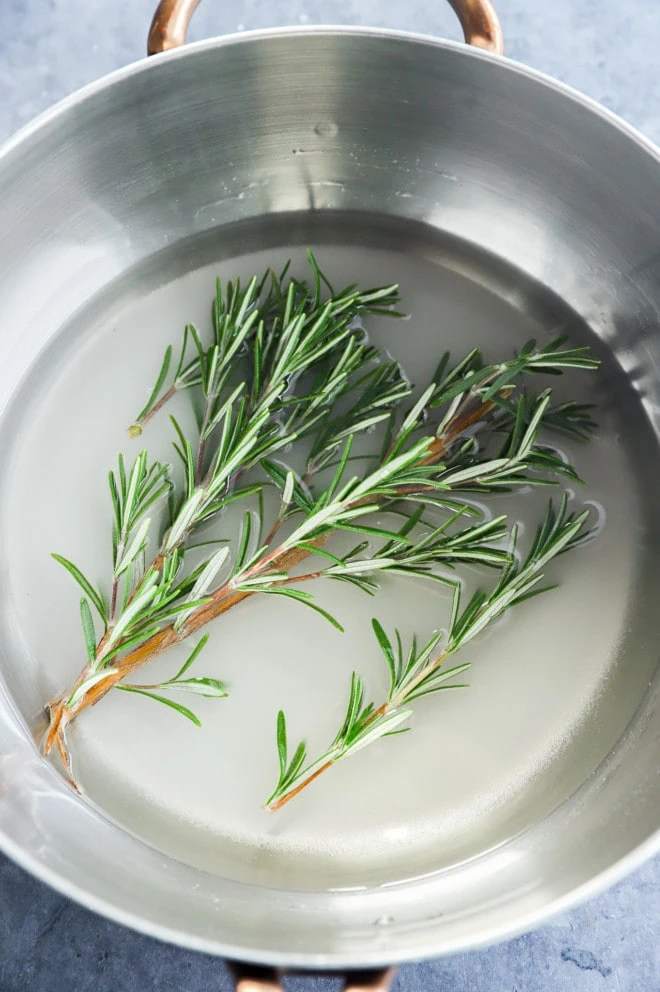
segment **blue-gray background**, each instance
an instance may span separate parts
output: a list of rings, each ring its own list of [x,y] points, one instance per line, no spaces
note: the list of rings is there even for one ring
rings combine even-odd
[[[608,893],[537,930],[501,946],[448,959],[403,967],[394,989],[398,992],[660,992],[660,857]],[[218,960],[166,946],[98,918],[35,881],[0,855],[0,992],[212,992],[228,992],[232,985],[224,965]],[[660,142],[660,0],[498,0],[507,54],[569,83],[620,114],[654,140]],[[68,93],[94,79],[141,56],[154,0],[0,0],[0,140]],[[459,32],[448,8],[437,0],[250,0],[204,0],[195,20],[191,38],[285,24],[346,23],[407,29],[456,38]],[[288,987],[299,992],[329,992],[337,987],[335,981],[292,978]]]

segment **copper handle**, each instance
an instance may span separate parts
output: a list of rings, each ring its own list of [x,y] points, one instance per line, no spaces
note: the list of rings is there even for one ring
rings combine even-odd
[[[185,43],[188,26],[200,0],[160,0],[149,31],[147,50],[150,55],[176,48]],[[461,23],[466,43],[499,54],[503,54],[503,42],[500,24],[490,0],[448,0]]]
[[[280,981],[280,976],[276,970],[236,965],[234,969],[236,980],[236,992],[282,992],[283,987]],[[344,992],[390,992],[395,975],[394,969],[388,969],[349,974],[346,979]]]
[[[185,44],[188,27],[200,0],[160,0],[150,27],[147,44],[148,55],[152,55],[179,47]]]
[[[489,0],[449,0],[460,22],[464,35],[467,44],[487,50],[496,54],[502,55],[504,50],[502,32],[499,20],[493,6]]]

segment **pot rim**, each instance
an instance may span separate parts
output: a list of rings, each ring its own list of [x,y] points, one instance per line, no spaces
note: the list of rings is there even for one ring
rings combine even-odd
[[[342,970],[347,968],[395,965],[483,948],[524,934],[563,912],[602,893],[660,851],[660,828],[609,867],[564,895],[509,922],[497,925],[439,949],[433,938],[412,953],[400,947],[388,952],[378,948],[351,953],[308,953],[264,950],[255,945],[241,947],[213,939],[200,938],[178,929],[155,923],[144,917],[119,908],[111,901],[94,895],[81,885],[70,881],[29,854],[0,828],[0,851],[23,869],[61,894],[105,918],[168,944],[229,959],[242,958],[254,963],[292,968],[320,968],[328,970]],[[458,52],[464,57],[489,61],[530,80],[587,109],[631,140],[660,164],[660,147],[615,113],[585,94],[545,73],[510,58],[454,41],[412,31],[344,25],[297,25],[289,27],[258,29],[206,39],[135,61],[85,85],[33,118],[0,145],[0,167],[45,127],[54,124],[75,108],[118,84],[163,63],[194,57],[199,52],[255,42],[275,37],[302,37],[310,35],[382,38]]]
[[[149,70],[151,66],[194,56],[198,52],[244,44],[274,37],[303,37],[308,35],[341,36],[357,36],[390,39],[459,52],[463,55],[497,64],[519,75],[539,83],[593,112],[632,140],[660,163],[660,147],[634,126],[593,98],[542,71],[526,65],[505,55],[499,55],[463,42],[441,38],[418,32],[377,27],[342,25],[297,25],[262,29],[255,29],[230,35],[222,35],[189,43],[174,49],[138,59],[91,82],[58,101],[23,125],[0,145],[0,168],[8,156],[43,127],[54,122],[73,108],[116,84]]]

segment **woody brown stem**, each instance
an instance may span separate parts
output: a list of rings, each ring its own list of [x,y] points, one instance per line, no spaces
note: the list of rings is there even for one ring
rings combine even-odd
[[[209,601],[195,610],[178,631],[171,624],[113,663],[114,672],[109,672],[106,678],[92,686],[72,708],[67,707],[66,701],[90,674],[89,666],[82,671],[68,692],[48,703],[49,725],[43,747],[44,753],[48,754],[56,747],[68,768],[68,754],[64,740],[65,727],[83,711],[99,702],[112,688],[176,643],[180,643],[200,628],[254,594],[258,590],[238,590],[227,584],[215,592]],[[497,405],[490,400],[455,418],[439,438],[434,440],[422,464],[435,464],[443,458],[455,440],[465,431],[485,417]],[[308,549],[294,548],[281,551],[271,551],[250,571],[249,575],[287,572],[312,554]],[[399,496],[405,496],[434,488],[433,487],[400,487]],[[319,577],[319,571],[298,577],[287,577],[282,584]],[[111,633],[109,629],[100,642],[97,651],[97,658],[101,655]],[[320,549],[331,536],[330,531],[312,543]],[[160,570],[163,564],[163,556],[159,553],[150,567]],[[355,506],[373,501],[366,498],[356,502]],[[377,711],[372,718],[381,713]]]
[[[255,592],[246,590],[232,590],[230,586],[225,586],[216,592],[210,601],[195,611],[180,630],[171,625],[158,632],[113,664],[106,678],[92,686],[72,708],[65,703],[90,674],[89,666],[85,667],[69,690],[46,706],[49,712],[49,725],[43,746],[44,753],[49,755],[55,746],[63,759],[66,749],[63,738],[66,726],[84,710],[94,705],[120,682],[168,649],[174,644],[183,641],[202,626],[226,612]],[[279,572],[292,568],[311,554],[311,550],[295,548],[270,557],[270,571]],[[315,541],[315,546],[320,547],[328,539],[329,535]]]
[[[334,760],[329,760],[304,780],[299,785],[269,807],[270,811],[275,812],[279,810],[294,798],[334,764]]]
[[[143,418],[134,426],[141,428],[145,426],[162,408],[165,405],[170,401],[177,391],[177,387],[173,385],[162,396]]]
[[[405,688],[405,697],[400,694],[393,696],[370,714],[364,722],[363,727],[367,727],[378,718],[389,712],[397,709],[402,703],[404,698],[410,695],[418,685],[422,682],[434,671],[442,665],[448,656],[449,652],[446,647],[441,653],[429,662]],[[312,773],[290,791],[281,796],[278,800],[268,807],[271,812],[276,812],[297,796],[317,779],[320,775],[329,770],[340,756],[342,751],[331,757]]]
[[[427,465],[434,464],[446,455],[454,442],[471,427],[483,420],[496,406],[494,400],[479,404],[474,410],[467,412],[450,423],[442,435],[434,440],[430,447],[429,451],[422,464]]]

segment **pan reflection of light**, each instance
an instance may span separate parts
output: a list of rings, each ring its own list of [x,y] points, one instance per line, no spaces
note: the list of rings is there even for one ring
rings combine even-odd
[[[475,244],[507,261],[536,279],[540,279],[554,287],[558,281],[563,284],[571,271],[570,260],[553,249],[556,244],[550,231],[535,218],[536,200],[521,188],[515,190],[515,200],[503,197],[495,182],[486,185],[482,176],[471,176],[464,168],[459,183],[446,184],[439,189],[434,182],[434,190],[429,187],[425,191],[432,206],[426,209],[425,221],[445,231]],[[438,192],[445,194],[438,200]]]
[[[0,826],[10,837],[16,830],[16,824],[20,823],[21,842],[26,845],[40,857],[47,859],[61,856],[60,846],[52,840],[53,826],[60,816],[65,816],[72,805],[81,808],[80,801],[72,790],[61,781],[54,770],[35,752],[22,752],[5,755],[0,760]]]
[[[41,757],[21,716],[16,712],[11,699],[0,684],[0,790],[0,828],[9,838],[20,834],[21,845],[28,848],[45,861],[60,860],[62,847],[53,838],[59,818],[66,819],[72,805],[76,807],[77,814],[92,814],[58,774],[53,766]]]

